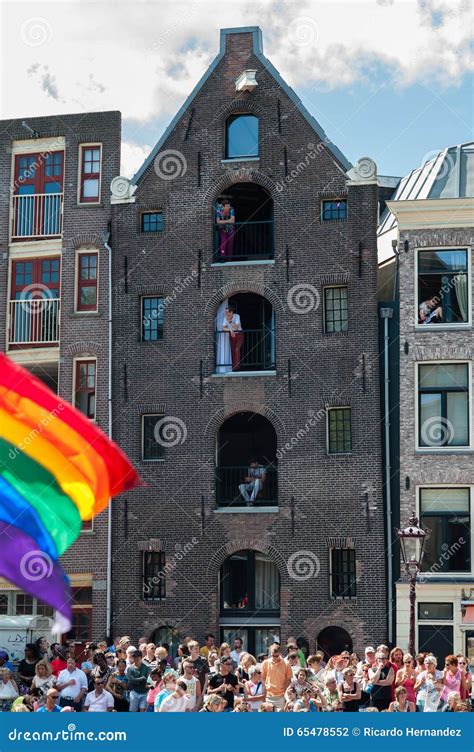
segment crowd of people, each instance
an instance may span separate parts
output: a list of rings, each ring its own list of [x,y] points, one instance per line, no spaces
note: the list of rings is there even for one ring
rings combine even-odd
[[[74,643],[49,645],[45,637],[26,645],[24,657],[15,668],[5,651],[0,651],[0,712],[424,712],[470,712],[472,708],[472,677],[466,657],[462,655],[447,655],[443,670],[437,668],[438,660],[431,652],[411,656],[397,646],[391,650],[385,645],[366,647],[363,658],[347,650],[329,657],[320,652],[305,656],[294,638],[289,638],[285,648],[275,641],[266,653],[256,657],[245,650],[242,638],[236,637],[233,644],[224,643],[218,646],[214,634],[207,634],[203,646],[191,637],[178,646],[176,657],[171,658],[169,645],[163,643],[157,646],[142,636],[134,646],[129,636],[118,637],[111,646],[104,641],[88,644],[80,662],[76,656]]]

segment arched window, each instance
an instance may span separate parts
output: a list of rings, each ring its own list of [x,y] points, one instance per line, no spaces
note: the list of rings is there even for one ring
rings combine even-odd
[[[249,114],[235,114],[228,118],[226,124],[226,138],[225,155],[226,159],[252,157],[258,157],[259,153],[259,140],[258,136],[259,122],[256,116]]]
[[[251,372],[274,371],[276,367],[275,314],[272,304],[262,296],[254,293],[239,293],[223,300],[217,312],[215,322],[215,373],[223,375],[241,372]]]
[[[270,260],[274,258],[274,229],[273,200],[267,189],[255,183],[249,182],[242,182],[230,186],[216,198],[214,230],[214,262],[217,263]]]
[[[326,658],[342,653],[344,651],[352,652],[353,646],[353,641],[349,633],[343,628],[336,626],[330,626],[325,628],[318,634],[317,641],[317,648],[323,652]]]
[[[229,507],[276,506],[278,501],[276,454],[277,448],[277,436],[272,424],[263,416],[250,412],[240,412],[230,417],[221,425],[217,440],[216,501],[218,506]]]

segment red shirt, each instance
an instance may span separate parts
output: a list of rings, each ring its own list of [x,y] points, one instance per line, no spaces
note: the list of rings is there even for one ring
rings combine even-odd
[[[54,676],[58,677],[60,671],[61,671],[67,668],[67,662],[61,658],[58,657],[51,661],[51,665],[53,672]]]

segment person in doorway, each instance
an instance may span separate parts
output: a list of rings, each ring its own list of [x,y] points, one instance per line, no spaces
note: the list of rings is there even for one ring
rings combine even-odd
[[[217,204],[216,211],[216,223],[219,241],[219,249],[218,251],[219,259],[227,260],[232,259],[235,233],[235,212],[229,200],[225,198]]]
[[[232,371],[239,371],[241,366],[241,352],[244,340],[244,335],[242,329],[240,316],[235,312],[235,308],[229,303],[224,312],[224,319],[222,323],[222,331],[228,334],[230,347]]]
[[[247,474],[245,478],[245,482],[239,485],[239,491],[246,502],[248,506],[252,506],[258,495],[263,488],[264,483],[266,479],[266,470],[255,458],[251,458],[247,471]]]

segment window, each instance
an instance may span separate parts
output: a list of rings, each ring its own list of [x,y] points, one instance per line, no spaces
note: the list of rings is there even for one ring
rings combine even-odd
[[[347,199],[332,199],[322,201],[321,210],[321,220],[326,221],[343,220],[347,219]]]
[[[72,588],[72,600],[74,606],[81,605],[91,605],[93,595],[92,591],[92,587],[88,586],[84,586],[82,587],[78,587]]]
[[[36,612],[38,616],[41,616],[49,618],[53,618],[54,614],[54,609],[50,606],[46,604],[42,603],[38,601],[37,604],[37,610]]]
[[[34,609],[34,601],[33,597],[24,593],[17,593],[15,601],[15,615],[33,615]]]
[[[62,201],[64,170],[64,151],[50,152],[15,156],[14,199],[13,224],[12,237],[16,239],[35,237],[56,236],[61,234],[62,228]]]
[[[352,451],[351,424],[351,408],[330,408],[328,411],[328,451],[330,454],[343,453],[348,453]]]
[[[142,594],[143,600],[152,601],[163,600],[166,596],[166,590],[165,571],[166,557],[164,552],[153,552],[145,551],[143,554],[143,585]]]
[[[91,203],[98,203],[100,200],[101,160],[101,144],[94,145],[85,145],[81,146],[80,177],[80,202]]]
[[[324,311],[325,333],[343,332],[348,330],[348,310],[347,287],[326,287],[324,290]]]
[[[35,345],[58,343],[59,335],[60,277],[60,259],[56,257],[48,257],[41,259],[16,260],[12,263],[12,271],[10,301],[10,322],[9,341],[10,345]]]
[[[8,614],[9,604],[9,599],[8,595],[9,594],[3,593],[1,594],[0,595],[0,615],[4,615]]]
[[[454,250],[427,250],[418,252],[418,321],[420,325],[452,324],[468,323],[469,319],[469,310],[470,306],[469,295],[468,260],[468,252],[465,248]]]
[[[76,362],[76,374],[74,402],[76,408],[80,410],[85,415],[92,420],[95,420],[96,404],[96,360],[82,360]]]
[[[164,308],[163,298],[159,297],[144,297],[142,300],[142,341],[156,341],[163,338]]]
[[[259,552],[251,551],[240,551],[226,559],[222,567],[220,576],[221,608],[221,612],[235,611],[240,614],[258,611],[259,615],[264,611],[280,612],[280,578],[278,568],[270,558]]]
[[[468,384],[469,374],[468,364],[458,363],[419,365],[419,384],[418,389],[419,411],[419,447],[456,447],[469,446],[469,388]]]
[[[453,621],[453,603],[418,603],[418,620],[441,621]]]
[[[144,212],[141,216],[141,232],[146,233],[155,233],[162,232],[164,227],[163,214],[162,212]]]
[[[259,153],[259,139],[258,134],[259,126],[259,122],[256,116],[248,114],[237,114],[228,118],[226,125],[226,144],[225,157],[229,159],[234,158],[257,157]]]
[[[340,549],[334,548],[330,550],[330,576],[331,598],[352,598],[356,597],[356,562],[355,549],[351,548]]]
[[[423,563],[423,571],[428,571],[434,573],[463,572],[470,571],[470,493],[469,488],[423,488],[419,490],[420,510],[420,523],[432,531],[427,541]]]
[[[142,429],[143,433],[142,450],[142,456],[143,460],[160,460],[164,458],[164,450],[165,440],[161,432],[162,426],[165,424],[163,420],[164,416],[155,414],[142,415]]]
[[[77,311],[97,311],[98,293],[97,283],[98,279],[98,253],[94,252],[90,253],[78,253],[78,280]]]

